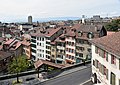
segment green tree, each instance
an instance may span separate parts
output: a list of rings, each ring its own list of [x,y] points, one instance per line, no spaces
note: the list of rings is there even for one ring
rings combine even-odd
[[[118,20],[113,20],[113,21],[105,25],[105,28],[109,31],[118,31],[118,30],[120,27],[120,19],[116,19]]]
[[[21,56],[13,58],[12,62],[9,64],[8,71],[11,73],[16,73],[17,75],[17,83],[19,83],[19,78],[18,74],[23,71],[26,71],[29,66],[29,62],[26,57],[27,56]]]

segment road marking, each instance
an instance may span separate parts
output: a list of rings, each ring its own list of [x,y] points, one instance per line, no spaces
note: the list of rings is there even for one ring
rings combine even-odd
[[[80,84],[81,85],[83,85],[88,82],[92,80],[90,79]]]

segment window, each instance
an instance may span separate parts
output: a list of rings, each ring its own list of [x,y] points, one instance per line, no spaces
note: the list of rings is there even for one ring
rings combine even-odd
[[[35,44],[31,44],[31,48],[32,47],[36,48],[36,45]]]
[[[110,84],[112,85],[116,85],[116,81],[115,83],[116,79],[116,77],[114,73],[111,72],[111,74],[110,78],[111,76],[110,80]]]
[[[54,58],[54,55],[51,56]]]
[[[39,45],[39,43],[36,44]]]
[[[98,54],[98,48],[99,47],[95,46],[95,53]]]
[[[69,59],[71,59],[71,55],[69,55]]]
[[[103,59],[104,57],[104,52],[101,48],[99,54]]]
[[[74,46],[74,42],[72,42],[72,46]]]
[[[99,61],[97,60],[95,60],[95,67],[98,68]]]
[[[39,40],[39,37],[37,37],[37,40]]]
[[[74,56],[72,56],[72,61],[74,58]]]
[[[113,55],[111,55],[111,64],[116,64],[116,57]]]
[[[72,53],[74,53],[74,49],[72,49]]]
[[[84,51],[84,47],[80,47],[78,48],[82,51]]]
[[[46,44],[50,44],[50,42],[46,42]]]
[[[36,53],[36,50],[32,49],[30,50],[35,53]]]
[[[31,39],[31,41],[32,43],[36,43],[36,40]]]
[[[93,59],[93,64],[95,67],[95,61]]]
[[[88,48],[87,51],[90,52],[91,52],[91,48]]]
[[[36,37],[35,36],[31,36],[31,38],[36,39]]]
[[[44,41],[44,38],[42,38],[42,41]]]
[[[56,50],[52,49],[52,53],[53,52]]]
[[[104,57],[106,60],[107,62],[108,60],[108,52],[104,51]]]

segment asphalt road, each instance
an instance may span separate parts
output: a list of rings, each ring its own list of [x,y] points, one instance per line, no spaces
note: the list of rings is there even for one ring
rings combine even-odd
[[[91,74],[92,72],[91,71],[91,67],[89,67],[78,71],[76,71],[72,73],[62,76],[48,80],[49,81],[42,82],[39,84],[37,85],[79,85],[84,82],[90,79]]]

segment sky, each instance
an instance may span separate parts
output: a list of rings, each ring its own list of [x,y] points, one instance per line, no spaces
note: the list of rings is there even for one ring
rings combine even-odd
[[[0,0],[0,21],[6,22],[23,21],[27,21],[27,17],[30,15],[32,16],[34,21],[37,19],[43,18],[54,17],[82,17],[80,16],[85,15],[88,19],[88,17],[92,17],[94,15],[101,15],[102,17],[111,16],[119,16],[120,14],[120,0]]]

